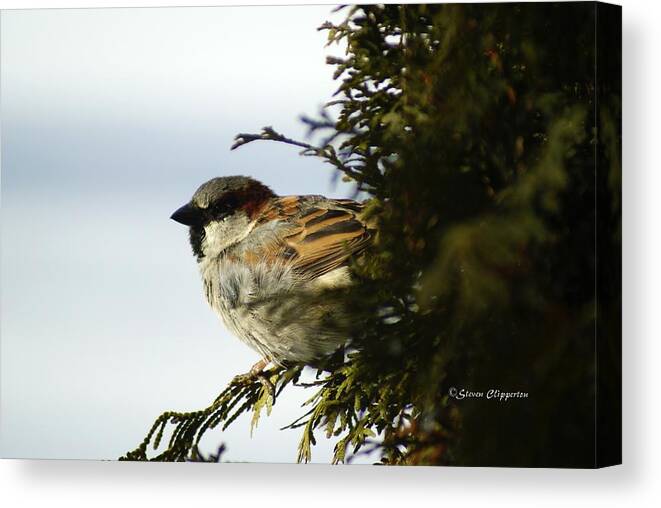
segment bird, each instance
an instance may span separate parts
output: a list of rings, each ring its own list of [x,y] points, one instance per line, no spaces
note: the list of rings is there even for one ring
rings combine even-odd
[[[278,196],[266,185],[251,177],[237,175],[212,178],[197,189],[190,200],[171,215],[172,220],[189,227],[189,241],[199,269],[206,300],[232,334],[256,351],[261,358],[247,373],[236,378],[248,379],[259,376],[269,364],[285,367],[292,364],[312,365],[347,344],[353,321],[342,292],[356,283],[349,267],[350,260],[364,253],[374,241],[374,231],[361,216],[365,204],[349,199],[333,199],[318,195],[294,195]]]

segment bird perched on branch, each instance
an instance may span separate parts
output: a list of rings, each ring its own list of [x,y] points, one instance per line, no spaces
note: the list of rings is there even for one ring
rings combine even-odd
[[[316,195],[292,196],[277,196],[267,186],[252,178],[241,176],[213,178],[198,188],[190,201],[172,214],[172,219],[189,227],[190,242],[201,273],[206,299],[231,332],[259,353],[263,360],[254,365],[249,375],[258,375],[268,364],[311,363],[332,353],[348,339],[350,319],[340,291],[351,285],[351,276],[347,264],[349,259],[365,250],[371,242],[373,233],[359,216],[364,205],[348,199],[331,199]]]

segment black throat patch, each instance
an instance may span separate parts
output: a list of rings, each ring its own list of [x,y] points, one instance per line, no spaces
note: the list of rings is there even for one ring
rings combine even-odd
[[[201,226],[191,226],[189,229],[189,238],[190,242],[193,252],[196,257],[199,263],[204,257],[202,249],[202,243],[205,237],[205,229]]]

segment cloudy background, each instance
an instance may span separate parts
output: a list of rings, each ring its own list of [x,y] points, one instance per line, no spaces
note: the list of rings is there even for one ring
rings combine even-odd
[[[292,7],[80,9],[1,12],[2,214],[1,261],[1,387],[0,450],[2,457],[113,459],[138,445],[156,416],[165,410],[195,410],[206,406],[235,374],[246,371],[259,357],[229,334],[204,302],[195,263],[188,246],[186,229],[167,218],[204,181],[215,176],[242,173],[259,178],[281,194],[316,193],[348,197],[351,187],[331,184],[332,171],[317,160],[297,156],[297,148],[263,141],[229,152],[232,139],[237,132],[256,132],[266,124],[299,139],[306,134],[298,115],[316,113],[337,87],[324,55],[342,53],[339,48],[324,49],[325,34],[315,31],[330,14],[331,6]],[[236,422],[225,434],[211,433],[204,442],[210,452],[222,440],[228,445],[226,460],[288,462],[295,460],[299,432],[277,430],[301,414],[300,403],[312,393],[299,389],[286,391],[250,439],[247,416]],[[321,439],[313,454],[313,462],[329,462],[333,444]]]

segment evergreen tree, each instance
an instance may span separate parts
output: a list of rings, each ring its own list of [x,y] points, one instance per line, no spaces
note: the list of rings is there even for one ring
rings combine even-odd
[[[362,451],[378,451],[382,463],[529,466],[594,466],[596,453],[603,451],[601,460],[617,461],[619,436],[620,260],[620,66],[619,11],[588,3],[551,4],[375,5],[347,7],[344,22],[323,24],[330,42],[346,43],[346,55],[329,59],[340,87],[319,117],[304,119],[312,133],[324,136],[318,147],[290,139],[268,127],[258,135],[240,134],[233,148],[261,139],[302,146],[304,155],[323,158],[370,197],[364,215],[379,228],[373,248],[350,267],[361,283],[348,295],[359,317],[351,348],[345,357],[333,357],[308,386],[314,393],[301,417],[290,426],[303,429],[297,460],[308,461],[318,436],[338,437],[334,460],[339,463]],[[158,445],[168,424],[175,424],[169,444],[156,460],[201,459],[196,444],[210,427],[230,425],[242,411],[254,411],[253,425],[290,383],[297,383],[302,366],[270,370],[276,398],[262,383],[231,384],[208,409],[192,413],[166,413],[159,418],[141,446],[124,458],[146,459],[149,444]],[[485,399],[489,389],[518,393],[508,400]],[[461,389],[485,392],[485,397],[461,399]],[[607,435],[596,434],[596,419],[602,419]]]

